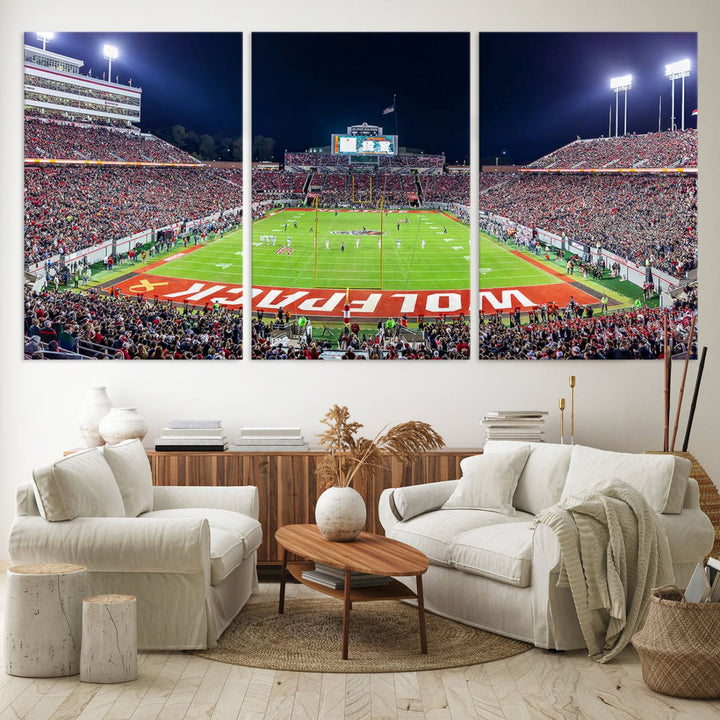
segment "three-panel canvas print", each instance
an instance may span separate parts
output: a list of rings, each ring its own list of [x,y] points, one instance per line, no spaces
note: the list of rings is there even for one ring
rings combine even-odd
[[[28,359],[113,359],[398,360],[497,360],[644,359],[697,356],[697,35],[693,33],[482,33],[479,38],[479,87],[472,88],[469,33],[252,33],[251,128],[243,128],[242,33],[26,33],[24,39],[24,356]],[[479,93],[479,124],[471,128],[470,94]],[[251,269],[250,305],[244,307],[243,269]],[[252,225],[252,252],[244,252],[243,227]],[[471,136],[479,140],[479,163],[471,163]],[[251,323],[251,348],[243,347],[243,323]]]

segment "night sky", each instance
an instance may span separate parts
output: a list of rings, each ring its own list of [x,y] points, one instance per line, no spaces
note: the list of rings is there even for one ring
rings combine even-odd
[[[104,32],[100,33],[58,33],[46,44],[49,51],[84,60],[83,75],[91,68],[93,77],[101,77],[108,69],[108,61],[103,56],[103,44],[111,44],[118,48],[119,56],[112,64],[113,80],[118,74],[120,83],[125,84],[132,78],[132,84],[143,89],[141,127],[145,130],[165,128],[178,124],[196,132],[232,136],[240,135],[242,131],[242,35],[238,33],[131,33]],[[26,45],[42,45],[33,32],[24,34]]]
[[[685,127],[696,127],[696,119],[690,115],[697,106],[697,35],[693,33],[483,33],[480,37],[480,152],[484,161],[494,162],[495,156],[510,158],[518,165],[530,162],[580,136],[584,138],[607,136],[609,108],[612,104],[614,136],[615,94],[610,88],[610,77],[633,74],[633,87],[628,93],[628,133],[657,132],[659,99],[662,95],[662,130],[670,128],[671,84],[664,74],[666,64],[687,58],[691,59],[691,76],[685,80]],[[675,80],[675,104],[676,126],[681,127],[680,114],[681,80]],[[623,131],[624,92],[619,96],[619,133]]]
[[[469,35],[464,33],[253,33],[253,134],[274,137],[279,155],[285,150],[301,151],[311,147],[329,145],[332,133],[345,133],[348,125],[365,122],[381,125],[386,134],[395,134],[396,118],[400,145],[419,149],[431,153],[445,152],[449,162],[469,162]],[[397,114],[382,115],[382,110],[391,104],[395,93],[397,97]]]

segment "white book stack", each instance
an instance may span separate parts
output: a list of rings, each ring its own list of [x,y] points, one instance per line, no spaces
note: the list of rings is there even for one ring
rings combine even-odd
[[[155,440],[155,450],[160,451],[224,451],[228,449],[228,438],[225,436],[221,421],[217,420],[173,420],[168,423],[168,427],[164,428],[160,437]]]
[[[500,440],[530,442],[542,442],[543,431],[547,411],[523,410],[513,411],[495,411],[487,412],[483,418],[482,422],[486,430],[486,440]]]
[[[308,445],[304,441],[300,427],[269,428],[265,427],[247,427],[241,429],[240,436],[235,444],[230,446],[231,451],[260,452],[281,452],[285,451],[294,452],[308,451]]]

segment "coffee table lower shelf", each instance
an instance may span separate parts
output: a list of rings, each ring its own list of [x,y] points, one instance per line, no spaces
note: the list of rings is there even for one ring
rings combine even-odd
[[[322,593],[343,601],[343,618],[342,659],[348,659],[349,621],[349,616],[353,603],[374,601],[414,599],[418,599],[418,613],[421,653],[427,653],[427,646],[423,599],[422,598],[422,580],[421,575],[415,576],[419,593],[415,593],[402,583],[392,578],[387,585],[359,588],[351,588],[346,594],[345,589],[335,589],[313,582],[302,577],[303,570],[313,570],[316,565],[312,562],[286,562],[287,552],[285,550],[285,560],[281,579],[280,598],[278,611],[281,615],[284,611],[285,581],[286,576],[285,569],[289,572],[291,576],[303,584]]]
[[[350,589],[350,602],[361,602],[391,600],[417,599],[417,594],[399,581],[391,578],[390,582],[385,585]],[[311,588],[340,600],[345,600],[344,589],[336,589],[302,578],[302,571],[315,570],[315,564],[311,562],[289,562],[286,567],[290,574],[299,582]]]

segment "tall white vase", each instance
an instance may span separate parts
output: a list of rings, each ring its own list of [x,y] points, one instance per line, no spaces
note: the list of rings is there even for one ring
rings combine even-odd
[[[361,495],[351,487],[331,487],[323,492],[318,499],[315,508],[315,519],[319,530],[324,537],[332,541],[350,541],[357,537],[364,528],[366,519],[366,509],[364,501]]]
[[[101,421],[99,427],[100,434],[107,444],[113,445],[126,440],[139,438],[141,440],[145,437],[148,427],[144,418],[138,413],[136,408],[120,408],[112,407],[109,412]]]
[[[98,429],[100,421],[109,411],[113,404],[107,394],[105,386],[90,387],[86,392],[78,414],[78,422],[81,434],[88,447],[95,447],[102,446],[105,442],[101,436]]]

